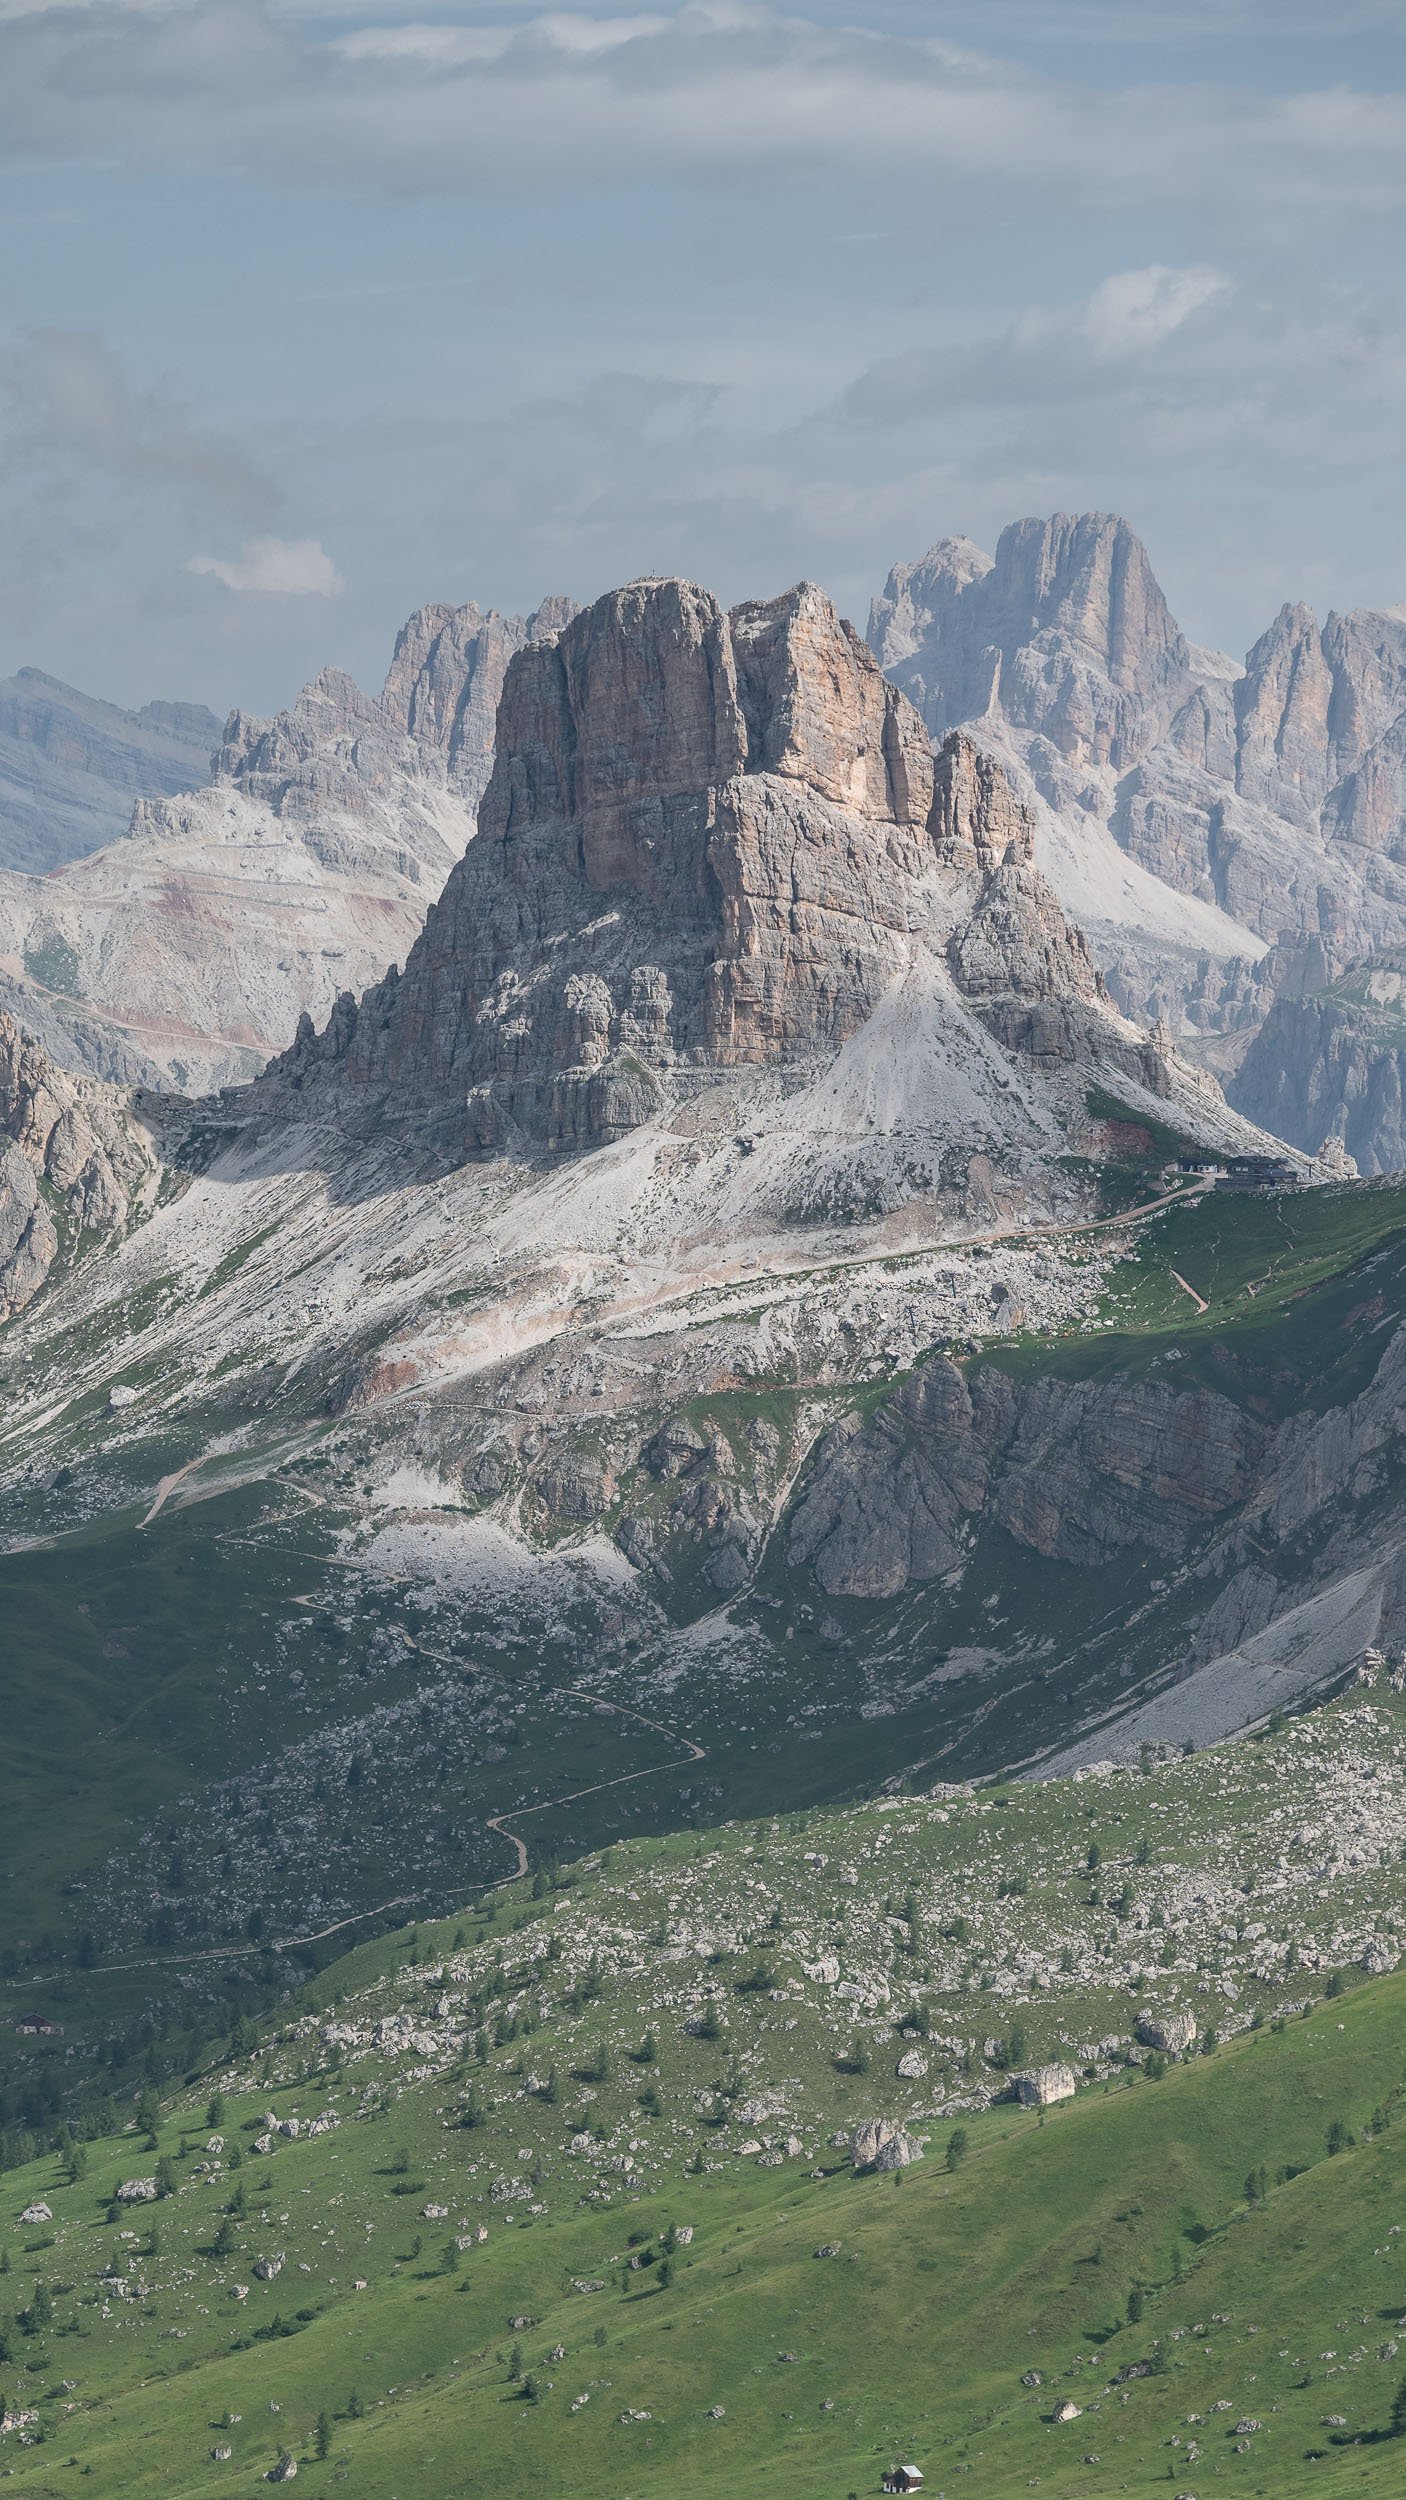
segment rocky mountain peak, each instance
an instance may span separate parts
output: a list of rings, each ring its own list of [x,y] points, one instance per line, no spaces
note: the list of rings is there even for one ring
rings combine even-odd
[[[1020,520],[1002,532],[993,560],[965,539],[942,541],[916,566],[895,568],[871,612],[868,641],[886,670],[910,694],[935,737],[959,722],[992,717],[1020,730],[1037,732],[1074,766],[1125,766],[1166,730],[1189,685],[1189,648],[1172,618],[1141,541],[1119,516],[1096,513]]]
[[[474,601],[459,607],[433,603],[416,611],[399,632],[380,702],[391,723],[444,766],[450,780],[475,808],[483,793],[492,759],[494,726],[508,661],[525,643],[554,636],[576,611],[573,601],[553,596],[526,618],[482,610]]]
[[[351,1086],[353,1099],[396,1089],[399,1106],[474,1152],[521,1142],[575,1148],[617,1137],[725,1069],[811,1065],[843,1045],[923,963],[959,1025],[969,998],[989,1030],[1042,1066],[1077,1054],[1080,1017],[1112,1020],[1088,958],[1033,863],[1033,824],[997,763],[956,734],[935,761],[919,716],[825,596],[811,584],[730,611],[689,581],[648,578],[603,596],[548,642],[526,645],[508,666],[480,829],[398,978],[339,1008],[321,1037],[305,1029],[274,1075],[274,1087]]]
[[[1002,532],[991,573],[990,611],[1001,627],[997,638],[1006,652],[1046,632],[1055,632],[1080,646],[1099,663],[1116,687],[1153,700],[1187,672],[1187,645],[1167,606],[1143,544],[1123,518],[1105,512],[1016,521]]]

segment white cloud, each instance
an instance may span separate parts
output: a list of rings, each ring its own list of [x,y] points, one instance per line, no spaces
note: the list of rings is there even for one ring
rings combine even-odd
[[[1145,384],[1165,380],[1171,358],[1182,351],[1179,335],[1196,316],[1233,292],[1229,277],[1205,265],[1179,268],[1158,264],[1109,275],[1079,306],[1037,306],[1026,311],[1000,336],[901,352],[875,362],[848,387],[841,404],[845,416],[863,423],[906,422],[960,406],[1034,404],[1042,408],[1139,380]]]
[[[1158,264],[1113,274],[1092,291],[1078,325],[1083,335],[1099,354],[1117,356],[1161,343],[1202,307],[1227,291],[1231,281],[1222,273],[1206,265],[1179,268]]]
[[[788,180],[798,166],[896,169],[904,182],[948,183],[970,215],[969,182],[1103,209],[1191,201],[1208,220],[1248,201],[1310,232],[1323,210],[1400,209],[1406,153],[1406,98],[1339,89],[1283,94],[1191,83],[1103,89],[916,34],[906,9],[887,27],[880,9],[837,23],[820,0],[810,18],[745,0],[686,0],[670,12],[563,9],[512,19],[467,0],[448,22],[409,22],[392,0],[379,0],[372,22],[351,32],[265,0],[201,0],[199,7],[107,0],[102,7],[31,7],[0,0],[0,144],[20,155],[90,157],[117,164],[232,168],[298,182],[344,181],[416,192],[493,188],[532,165],[537,184],[739,175],[765,183]]]
[[[311,539],[288,540],[266,535],[247,539],[237,560],[198,555],[188,561],[189,572],[215,577],[233,591],[290,596],[332,596],[344,590],[344,581],[318,541]]]

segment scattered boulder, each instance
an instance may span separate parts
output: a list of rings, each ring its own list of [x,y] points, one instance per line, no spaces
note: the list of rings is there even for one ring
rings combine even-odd
[[[1139,2012],[1135,2026],[1137,2039],[1145,2046],[1167,2054],[1182,2055],[1193,2046],[1199,2033],[1195,2014],[1182,2010],[1157,2015],[1150,2011]]]
[[[1081,2417],[1082,2409],[1071,2399],[1065,2399],[1055,2407],[1053,2419],[1056,2424],[1067,2424]]]
[[[894,2171],[922,2159],[922,2146],[894,2122],[883,2119],[872,2119],[860,2124],[849,2140],[850,2159],[854,2170]]]
[[[45,2223],[53,2220],[52,2210],[47,2203],[41,2201],[32,2203],[22,2210],[18,2218],[21,2225],[29,2225]]]
[[[116,2190],[117,2201],[127,2204],[156,2201],[158,2192],[156,2178],[152,2176],[148,2178],[134,2178],[119,2184]]]
[[[290,2453],[284,2452],[265,2478],[272,2483],[282,2483],[295,2478],[298,2471],[296,2461]]]
[[[285,2260],[282,2253],[274,2256],[259,2259],[254,2265],[253,2272],[258,2279],[265,2282],[272,2281],[282,2270]]]
[[[1035,2107],[1047,2106],[1073,2096],[1076,2089],[1076,2076],[1067,2064],[1053,2062],[1011,2077],[1016,2098],[1025,2106]]]
[[[927,2058],[918,2049],[909,2049],[902,2054],[897,2062],[896,2073],[901,2080],[919,2080],[926,2076],[928,2069]]]

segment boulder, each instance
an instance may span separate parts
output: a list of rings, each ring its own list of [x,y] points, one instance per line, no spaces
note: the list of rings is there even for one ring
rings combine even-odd
[[[1194,2045],[1198,2035],[1198,2024],[1194,2014],[1185,2010],[1176,2010],[1158,2014],[1148,2011],[1141,2012],[1136,2019],[1136,2037],[1143,2045],[1168,2054],[1181,2055]]]
[[[880,2171],[896,2170],[922,2159],[922,2146],[894,2122],[884,2119],[870,2119],[859,2126],[850,2138],[849,2149],[852,2166],[857,2171],[869,2169]]]
[[[1053,2062],[1011,2077],[1016,2098],[1026,2107],[1044,2107],[1073,2096],[1076,2089],[1076,2077],[1071,2067],[1059,2062]]]

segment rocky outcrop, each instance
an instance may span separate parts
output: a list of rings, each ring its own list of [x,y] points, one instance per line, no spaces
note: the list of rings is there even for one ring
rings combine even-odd
[[[129,825],[134,799],[182,790],[205,781],[220,732],[219,719],[200,704],[153,702],[132,713],[83,693],[36,669],[24,668],[0,685],[0,869],[42,875],[121,836]]]
[[[1180,2056],[1193,2046],[1198,2036],[1198,2025],[1194,2013],[1182,2009],[1159,2014],[1147,2009],[1137,2016],[1135,2028],[1138,2041],[1155,2051]]]
[[[1049,1559],[1092,1566],[1131,1544],[1169,1555],[1183,1547],[1193,1532],[1247,1500],[1269,1435],[1227,1399],[1205,1391],[1175,1391],[1152,1382],[1023,1382],[988,1364],[968,1378],[951,1358],[939,1356],[922,1365],[866,1424],[855,1416],[824,1439],[789,1526],[789,1560],[809,1567],[826,1595],[889,1598],[959,1567],[973,1519],[1000,1525],[1021,1545]]]
[[[433,604],[417,611],[400,631],[381,697],[382,710],[426,754],[441,758],[449,781],[475,814],[492,770],[496,716],[509,659],[528,642],[554,637],[576,612],[574,602],[555,596],[525,618],[481,610],[472,602],[459,608]]]
[[[1072,2068],[1061,2062],[1052,2062],[1012,2076],[1012,2089],[1015,2097],[1022,2106],[1043,2108],[1074,2096],[1077,2086],[1077,2079]]]
[[[922,2159],[922,2145],[892,2120],[872,2119],[861,2123],[850,2138],[849,2153],[852,2167],[857,2171],[894,2171]]]
[[[1276,1000],[1230,1086],[1231,1099],[1247,1116],[1314,1156],[1336,1140],[1364,1176],[1406,1169],[1406,949],[1372,957],[1326,989]]]
[[[554,601],[527,620],[469,608],[421,610],[400,634],[383,696],[367,697],[343,671],[325,669],[287,710],[266,721],[235,711],[217,742],[211,781],[180,796],[139,798],[126,841],[43,879],[0,877],[0,989],[59,1057],[105,1074],[194,1092],[250,1074],[293,1037],[301,1011],[325,1017],[343,988],[359,988],[405,957],[447,875],[468,844],[491,765],[494,715],[508,659],[536,632],[552,630],[567,608]]]
[[[158,1170],[150,1142],[116,1094],[58,1068],[38,1043],[0,1012],[0,1316],[8,1318],[34,1299],[62,1251],[73,1256],[84,1244],[119,1232],[154,1184]]]
[[[955,1025],[969,1012],[1034,1066],[1052,1066],[1101,1048],[1137,1064],[1138,1041],[1114,1017],[1084,948],[1034,864],[1031,821],[1000,772],[958,735],[935,761],[921,720],[813,585],[728,613],[694,585],[665,579],[630,584],[576,617],[553,643],[529,647],[509,665],[478,839],[452,877],[405,969],[356,1002],[344,998],[321,1036],[308,1023],[270,1081],[344,1106],[397,1089],[455,1150],[488,1152],[516,1143],[570,1150],[610,1142],[707,1082],[707,1071],[813,1063],[854,1036],[921,959],[932,967]]]

